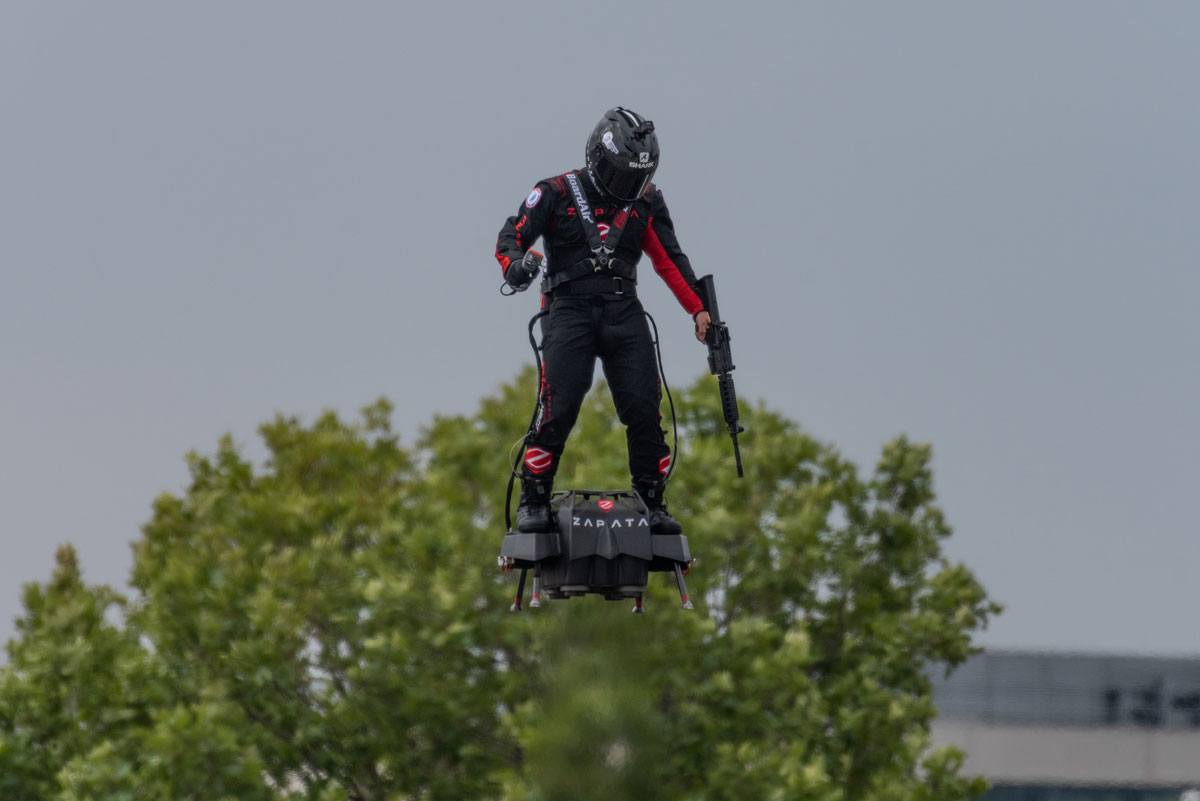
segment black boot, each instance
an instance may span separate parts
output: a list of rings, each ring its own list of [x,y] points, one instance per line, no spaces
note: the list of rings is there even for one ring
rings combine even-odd
[[[648,520],[652,534],[669,535],[677,535],[682,533],[682,525],[667,512],[664,496],[664,482],[660,481],[647,482],[641,481],[634,481],[634,488],[645,503],[649,511]]]
[[[551,482],[535,479],[527,476],[522,478],[522,489],[516,519],[516,531],[529,533],[553,531],[553,526],[550,505]]]

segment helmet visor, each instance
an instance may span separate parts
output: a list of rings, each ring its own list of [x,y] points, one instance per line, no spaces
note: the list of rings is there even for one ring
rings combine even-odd
[[[643,169],[629,168],[620,168],[607,159],[602,158],[595,166],[596,176],[604,189],[612,196],[623,201],[630,202],[639,198],[656,170],[654,166]]]

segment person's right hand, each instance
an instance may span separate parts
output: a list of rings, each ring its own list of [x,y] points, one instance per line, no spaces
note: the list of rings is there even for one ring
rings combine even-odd
[[[505,272],[504,276],[505,282],[515,290],[522,290],[529,286],[532,279],[528,272],[524,269],[523,262],[512,262]]]
[[[505,281],[516,290],[524,290],[540,272],[543,259],[542,254],[530,249],[520,261],[511,263],[505,273]]]

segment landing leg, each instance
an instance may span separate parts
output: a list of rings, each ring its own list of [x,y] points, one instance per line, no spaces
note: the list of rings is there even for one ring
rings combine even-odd
[[[689,597],[682,569],[677,561],[674,565],[674,572],[681,600],[682,609],[692,610],[694,606]]]
[[[532,609],[541,607],[541,566],[539,564],[534,566],[534,571],[531,598],[528,606]]]
[[[522,601],[528,568],[522,568],[519,576],[518,585],[514,601],[510,608],[510,612],[520,612],[522,609]]]
[[[644,593],[638,593],[635,597],[635,605],[632,611],[635,614],[644,614]]]

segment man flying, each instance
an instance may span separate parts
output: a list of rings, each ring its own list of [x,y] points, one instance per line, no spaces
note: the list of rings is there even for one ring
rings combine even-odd
[[[584,168],[539,181],[499,234],[496,253],[507,283],[518,290],[526,288],[539,272],[542,256],[529,248],[541,236],[550,262],[542,288],[549,313],[543,318],[543,376],[538,417],[526,444],[516,528],[525,532],[552,531],[549,498],[558,463],[584,397],[592,384],[595,359],[600,358],[621,421],[626,427],[632,485],[648,507],[651,531],[661,534],[680,534],[681,526],[666,510],[663,494],[671,460],[659,414],[661,391],[653,341],[636,289],[636,266],[643,252],[694,321],[697,339],[704,342],[711,320],[695,290],[696,277],[677,240],[663,194],[651,181],[660,157],[653,123],[621,106],[606,112],[587,141]]]

